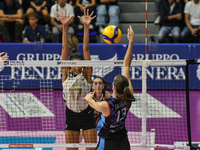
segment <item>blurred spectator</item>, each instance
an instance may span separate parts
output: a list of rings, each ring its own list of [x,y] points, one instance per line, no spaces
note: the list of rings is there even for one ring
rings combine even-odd
[[[198,35],[199,37],[200,27],[200,14],[199,9],[200,11],[200,5],[199,0],[194,0],[187,2],[185,5],[184,12],[185,16],[185,20],[186,28],[185,26],[181,33],[181,38],[182,42],[187,43],[192,41],[190,39],[191,35]]]
[[[73,6],[77,5],[76,4],[76,0],[67,0],[67,3]]]
[[[174,0],[168,0],[166,3],[165,1],[161,7],[161,10],[160,15],[162,26],[159,32],[158,37],[160,42],[164,43],[168,43],[168,37],[169,33],[172,33],[173,37],[173,41],[176,43],[180,42],[180,36],[181,30],[180,25],[182,17],[182,12],[180,3],[178,3]]]
[[[28,16],[28,18],[30,26],[25,29],[25,33],[23,39],[23,43],[27,43],[40,42],[45,42],[46,32],[45,33],[45,28],[41,25],[37,23],[38,21],[38,16],[34,11],[32,14],[31,12]]]
[[[20,5],[22,6],[23,12],[24,13],[26,13],[27,10],[30,6],[30,0],[19,0]]]
[[[83,16],[84,14],[84,9],[89,9],[89,13],[90,15],[93,11],[94,12],[92,16],[92,17],[95,16],[96,12],[96,0],[76,0],[76,7],[74,8],[75,16],[75,22],[78,26],[79,31],[80,30],[83,30],[83,26],[81,22],[80,24],[80,18],[79,20],[78,16]],[[89,24],[89,29],[92,30],[94,30],[95,22],[96,19],[93,19],[91,22],[90,26]]]
[[[162,4],[166,1],[164,0],[156,0],[156,9],[157,17],[155,21],[154,20],[154,24],[158,25],[159,23],[160,25],[160,11]]]
[[[160,13],[161,7],[165,1],[168,1],[166,0],[156,0],[156,9],[157,17],[155,21],[154,20],[154,24],[159,25],[160,23]],[[182,10],[183,10],[185,3],[186,3],[190,0],[176,0],[176,2],[181,4],[182,8]]]
[[[102,33],[105,26],[106,26],[106,22],[105,18],[108,13],[109,17],[109,21],[108,25],[114,25],[118,27],[119,27],[119,22],[120,8],[119,8],[117,0],[100,0],[100,3],[97,8],[97,12],[96,25],[99,29],[99,33]]]
[[[74,15],[74,10],[73,6],[67,3],[66,4],[66,0],[58,0],[58,3],[53,5],[51,8],[50,16],[51,18],[51,23],[53,26],[52,28],[53,42],[59,42],[59,35],[61,35],[63,31],[63,26],[61,22],[59,22],[61,21],[57,19],[54,17],[59,17],[57,13],[58,11],[61,15],[61,11],[60,10],[61,8],[64,13],[66,8],[66,13],[67,17],[72,17],[70,16]],[[74,19],[71,19],[68,30],[68,34],[72,36],[76,34],[78,29],[77,28],[76,24],[74,24]]]
[[[14,0],[5,0],[5,1],[1,3],[0,8],[0,30],[4,39],[5,39],[5,42],[13,42],[11,41],[18,42],[22,42],[22,34],[24,21],[22,19],[22,15],[23,15],[21,6],[18,1]],[[14,37],[14,39],[10,38],[13,37]]]
[[[43,15],[46,22],[47,23],[49,23],[49,15],[47,5],[47,0],[30,0],[30,6],[27,10],[26,13],[27,17],[30,13],[35,12],[39,14],[39,13],[43,13],[41,14]]]

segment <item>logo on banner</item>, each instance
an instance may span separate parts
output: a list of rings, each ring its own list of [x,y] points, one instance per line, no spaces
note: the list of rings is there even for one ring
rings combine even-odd
[[[76,62],[69,62],[57,61],[57,65],[76,65]]]
[[[4,61],[4,65],[7,66],[5,65],[9,65],[9,61]]]
[[[196,73],[197,73],[197,77],[200,81],[200,65],[198,65]],[[200,60],[199,58],[197,62],[200,62]]]
[[[96,66],[94,67],[93,68],[93,75],[95,76],[99,76],[104,77],[105,76],[114,70],[114,66]],[[91,58],[91,60],[100,60],[98,55],[92,55]],[[117,53],[115,53],[115,55],[111,58],[106,60],[106,61],[109,60],[113,60],[111,61],[116,60],[117,60],[118,56],[117,58]]]
[[[14,66],[24,66],[24,61],[18,60],[11,60],[9,61],[4,61],[4,65],[7,66],[7,65]]]

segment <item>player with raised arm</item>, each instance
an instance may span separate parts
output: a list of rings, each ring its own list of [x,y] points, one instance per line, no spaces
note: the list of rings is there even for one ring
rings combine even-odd
[[[3,55],[5,56],[1,56],[6,52],[1,52],[0,55],[0,60],[9,60],[9,56]]]
[[[130,150],[130,144],[127,135],[127,131],[125,125],[125,120],[129,109],[130,109],[132,101],[136,101],[133,95],[133,88],[131,82],[130,75],[130,71],[129,71],[132,59],[132,52],[133,46],[134,34],[133,30],[131,26],[129,26],[128,30],[127,37],[129,41],[129,45],[127,51],[125,55],[123,66],[123,74],[125,75],[117,75],[114,79],[112,88],[113,90],[113,96],[108,99],[104,100],[106,101],[97,102],[93,99],[95,92],[95,91],[88,94],[83,98],[88,102],[90,106],[96,110],[101,113],[101,118],[97,125],[98,133],[99,137],[100,137],[96,150]]]
[[[91,78],[93,70],[92,67],[61,67],[62,75],[63,95],[66,105],[66,124],[65,129],[66,143],[79,143],[80,130],[82,130],[84,139],[86,143],[96,143],[96,128],[94,116],[94,111],[83,98],[86,94],[90,92],[91,88],[92,79]],[[62,22],[63,26],[62,49],[61,60],[68,60],[68,56],[69,60],[83,60],[82,54],[77,52],[78,48],[78,39],[75,37],[68,39],[68,27],[69,23],[73,16],[72,15],[69,19],[66,15],[66,9],[64,13],[61,9],[61,14],[57,13],[60,16],[55,18],[59,19]],[[93,13],[89,14],[89,11],[84,10],[84,18],[79,17],[80,21],[83,23],[84,27],[83,51],[84,56],[84,60],[91,60],[89,49],[89,25],[92,19],[93,19],[97,16],[91,17]],[[69,48],[72,53],[70,57],[69,56]],[[77,150],[77,148],[67,148],[73,150]],[[95,148],[93,148],[86,148],[91,150]]]

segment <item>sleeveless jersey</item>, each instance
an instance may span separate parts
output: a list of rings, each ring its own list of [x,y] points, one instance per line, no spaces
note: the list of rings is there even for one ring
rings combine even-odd
[[[98,123],[97,125],[98,133],[99,136],[105,138],[105,139],[118,137],[122,136],[127,133],[127,131],[125,127],[125,120],[127,116],[128,111],[130,108],[130,104],[128,104],[125,102],[122,103],[121,101],[112,97],[108,98],[110,99],[106,99],[107,102],[110,109],[110,113],[109,116],[106,117],[101,114],[101,118]]]
[[[75,77],[70,73],[70,74],[66,80],[62,83],[63,87],[63,97],[68,108],[73,111],[79,113],[86,109],[88,106],[88,104],[86,100],[83,100],[83,96],[84,97],[90,92],[91,88],[91,84],[87,82],[87,81],[83,75],[82,73],[81,73]]]
[[[104,101],[105,99],[105,98],[103,94],[102,95],[100,99],[101,100],[98,100],[94,97],[93,99],[97,102]]]

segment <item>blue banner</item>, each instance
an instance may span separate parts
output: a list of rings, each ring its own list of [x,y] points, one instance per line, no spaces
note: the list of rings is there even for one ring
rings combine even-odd
[[[4,88],[12,88],[16,87],[20,89],[29,89],[30,87],[34,89],[39,89],[40,85],[39,79],[48,79],[54,81],[53,89],[62,89],[61,79],[60,68],[51,67],[47,68],[25,67],[26,68],[18,67],[12,67],[7,69],[3,68],[0,70],[2,74],[6,74],[11,76],[11,78],[4,76],[5,83],[3,83]],[[142,60],[146,59],[153,60],[168,60],[191,59],[195,59],[200,60],[199,44],[194,45],[184,44],[151,44],[147,45],[147,54],[145,55],[145,44],[134,44],[133,47],[133,55],[132,53],[133,60]],[[0,48],[0,52],[4,52],[8,55],[10,60],[31,60],[29,61],[38,60],[60,60],[60,57],[62,48],[62,44],[49,43],[41,44],[34,43],[30,44],[18,43],[1,43]],[[185,66],[169,66],[153,67],[149,66],[147,73],[147,89],[185,89]],[[90,51],[92,60],[123,60],[125,54],[128,47],[128,43],[123,43],[112,45],[95,43],[91,43],[89,46]],[[189,74],[190,76],[190,89],[200,89],[200,65],[193,65],[189,67],[190,71]],[[142,89],[142,80],[141,76],[142,72],[141,67],[131,67],[130,71],[131,75],[131,79],[134,87],[134,89]],[[122,73],[122,67],[115,67],[112,72],[103,71],[102,75],[105,79],[111,83],[115,75]],[[82,53],[82,43],[79,46],[79,52]],[[20,84],[16,83],[16,80],[21,80]],[[98,72],[93,72],[94,76]],[[27,80],[32,81],[27,84]]]

